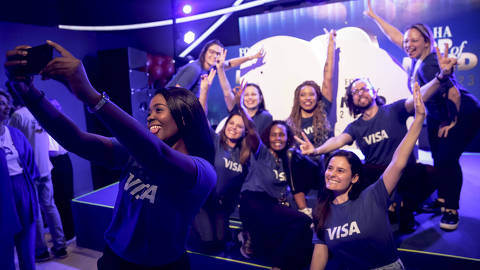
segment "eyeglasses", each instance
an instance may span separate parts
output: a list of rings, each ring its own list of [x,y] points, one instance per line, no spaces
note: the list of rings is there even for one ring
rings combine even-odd
[[[367,92],[370,90],[365,87],[361,87],[363,88],[353,89],[352,88],[351,93],[354,95],[359,95],[360,93]]]
[[[212,49],[208,49],[207,53],[208,52],[210,54],[214,54],[218,56],[222,55],[221,54],[221,52],[218,52]]]

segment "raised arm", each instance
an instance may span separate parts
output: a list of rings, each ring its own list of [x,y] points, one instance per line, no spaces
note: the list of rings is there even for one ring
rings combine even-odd
[[[167,169],[171,171],[174,170],[180,176],[190,176],[196,174],[196,168],[192,159],[186,155],[174,150],[157,137],[149,132],[147,128],[111,102],[106,102],[98,108],[98,106],[103,98],[91,85],[88,80],[84,69],[82,63],[61,46],[48,40],[48,44],[60,52],[61,56],[51,61],[42,71],[43,78],[51,78],[64,83],[67,87],[76,97],[90,108],[96,110],[95,114],[106,126],[118,140],[139,163],[151,172],[161,172]],[[38,108],[31,106],[38,113],[45,108],[44,102],[44,98],[39,97],[40,92],[36,91],[31,94],[32,90],[24,94],[32,105],[40,100],[43,106]],[[56,128],[63,128],[62,124],[54,127],[49,126],[48,132],[54,134]],[[92,154],[96,153],[105,149],[91,149],[89,145],[88,151]],[[48,119],[42,118],[41,125],[48,125]],[[62,136],[53,136],[60,142]],[[53,105],[47,105],[53,108]],[[192,183],[185,183],[189,185]]]
[[[324,270],[328,261],[328,247],[324,244],[315,244],[311,262],[310,269],[311,270]]]
[[[205,112],[205,114],[208,114],[208,93],[212,83],[214,77],[216,73],[216,69],[211,69],[208,75],[206,74],[202,75],[200,79],[201,80],[200,85],[199,101],[201,104]]]
[[[229,59],[224,66],[228,69],[229,68],[231,68],[239,66],[244,63],[251,60],[261,58],[265,56],[265,52],[263,48],[256,53],[257,54],[230,59]]]
[[[441,86],[441,81],[445,80],[453,74],[453,68],[457,62],[456,58],[449,58],[448,53],[449,49],[448,44],[445,44],[445,49],[443,55],[436,46],[437,61],[440,71],[431,81],[424,85],[420,88],[420,92],[422,96],[423,101],[427,101]],[[405,103],[405,107],[408,112],[413,112],[414,108],[414,100],[413,95],[408,97]],[[459,94],[456,88],[452,91],[449,90],[449,95],[451,91],[453,99],[459,100]],[[458,97],[454,95],[458,93]],[[457,108],[459,108],[459,104]]]
[[[333,96],[332,91],[333,93],[333,74],[335,62],[334,63],[335,53],[335,41],[336,31],[332,29],[329,33],[329,41],[327,51],[327,56],[324,68],[324,75],[321,92],[322,90],[322,95],[330,102],[332,102]]]
[[[329,138],[325,143],[320,146],[316,148],[314,146],[309,140],[306,135],[302,133],[303,140],[296,136],[294,137],[296,141],[300,144],[300,149],[304,155],[318,155],[328,153],[338,149],[344,146],[353,142],[352,137],[347,133],[343,133],[338,135],[334,137]]]
[[[225,58],[227,53],[227,49],[224,49],[221,55],[218,57],[216,67],[217,67],[219,82],[223,93],[226,106],[228,111],[231,111],[235,105],[235,97],[230,84],[226,76],[225,71]]]
[[[371,0],[368,0],[368,9],[364,11],[364,14],[374,20],[377,25],[389,40],[395,44],[400,48],[403,49],[403,34],[396,28],[377,15],[373,10],[373,9],[371,5]]]
[[[391,161],[383,175],[383,180],[386,188],[389,194],[394,190],[399,180],[408,161],[410,155],[421,131],[424,120],[426,115],[425,108],[420,92],[420,88],[418,84],[419,83],[415,83],[414,90],[415,118],[410,128],[405,136],[395,151]]]
[[[19,46],[12,50],[8,51],[6,59],[5,66],[9,80],[8,85],[11,89],[20,95],[29,110],[52,137],[69,151],[91,161],[109,166],[113,166],[114,154],[112,141],[108,138],[80,130],[77,125],[66,116],[60,112],[44,97],[44,93],[38,90],[33,83],[33,77],[19,74],[18,70],[19,66],[25,65],[27,61],[21,60],[15,60],[21,55],[25,55],[25,50],[30,46]],[[83,67],[77,67],[83,70]],[[12,121],[16,121],[13,117]],[[74,65],[76,62],[70,64]]]

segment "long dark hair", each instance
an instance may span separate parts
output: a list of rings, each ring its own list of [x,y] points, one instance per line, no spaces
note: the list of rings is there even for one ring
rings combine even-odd
[[[247,140],[246,137],[248,133],[247,125],[246,121],[248,121],[245,117],[240,111],[237,106],[235,106],[230,113],[220,133],[220,141],[221,145],[225,148],[227,147],[227,143],[226,143],[228,139],[225,134],[225,131],[228,123],[233,116],[237,115],[241,117],[245,127],[245,133],[243,137],[236,143],[235,147],[240,147],[240,162],[243,166],[246,163],[252,151],[253,146],[249,145]]]
[[[224,48],[224,45],[217,39],[216,39],[208,41],[202,48],[199,57],[200,62],[203,69],[203,66],[205,62],[205,55],[207,52],[210,46],[215,45],[217,45],[221,47],[222,48]]]
[[[189,155],[201,157],[203,158],[212,164],[214,164],[214,147],[210,132],[209,125],[202,107],[196,96],[190,91],[186,89],[178,87],[171,87],[167,89],[156,90],[155,95],[160,94],[165,98],[167,105],[176,124],[177,125],[179,137],[182,138],[186,146]]]
[[[326,112],[325,107],[323,102],[320,102],[323,96],[321,92],[321,87],[314,81],[309,80],[303,82],[295,89],[294,96],[294,100],[292,110],[290,115],[287,121],[288,125],[292,128],[295,134],[300,137],[302,136],[301,119],[300,93],[303,87],[308,86],[312,87],[315,92],[317,97],[316,102],[316,106],[313,112],[313,133],[314,139],[312,143],[316,145],[322,144],[324,142],[328,139],[331,128],[325,112]]]
[[[261,112],[266,110],[265,105],[265,103],[263,93],[259,85],[258,85],[254,83],[247,83],[245,87],[245,89],[250,86],[256,88],[259,95],[259,101],[258,108],[256,114],[261,113]],[[245,90],[243,94],[244,96],[245,92]]]
[[[319,193],[317,204],[313,212],[313,219],[315,231],[320,238],[322,237],[321,233],[324,228],[325,221],[330,213],[330,205],[335,198],[334,193],[323,185],[324,188]],[[360,182],[362,177],[363,171],[363,166],[361,161],[356,154],[350,151],[344,150],[337,150],[330,155],[326,163],[326,167],[327,167],[331,159],[336,156],[345,157],[350,165],[351,169],[351,173],[352,177],[358,174]],[[354,184],[348,194],[350,200],[356,199],[359,194],[359,190],[355,187],[359,187],[359,184]]]
[[[351,115],[355,117],[359,114],[363,113],[363,109],[355,105],[353,101],[353,97],[352,88],[355,83],[361,81],[365,83],[367,87],[368,87],[373,91],[378,92],[377,91],[373,86],[368,79],[356,78],[348,85],[347,90],[345,95],[347,100],[346,104],[348,108]],[[376,99],[375,97],[374,103],[375,101],[378,106],[382,106],[384,105],[386,101],[384,97],[377,94]]]

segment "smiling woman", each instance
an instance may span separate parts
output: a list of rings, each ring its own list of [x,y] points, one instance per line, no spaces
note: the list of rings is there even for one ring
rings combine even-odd
[[[325,192],[320,193],[314,215],[315,234],[313,240],[315,244],[310,270],[319,270],[324,269],[329,258],[333,258],[342,268],[369,269],[405,269],[397,254],[392,232],[388,221],[387,210],[390,196],[397,184],[407,164],[416,141],[420,133],[425,116],[425,108],[421,97],[420,90],[417,83],[414,93],[415,118],[409,130],[396,149],[392,159],[387,168],[377,181],[353,197],[353,192],[359,181],[364,181],[363,166],[359,158],[352,152],[344,150],[339,150],[333,153],[327,161],[325,176]]]
[[[425,24],[418,23],[408,26],[404,34],[375,13],[369,0],[366,15],[372,18],[389,40],[402,49],[412,60],[412,64],[408,71],[409,75],[409,86],[413,89],[413,84],[417,82],[423,87],[433,80],[438,79],[441,84],[438,91],[425,103],[428,110],[427,123],[429,144],[434,162],[435,169],[443,176],[438,182],[438,198],[427,209],[444,209],[443,216],[440,221],[440,228],[448,231],[455,230],[459,223],[459,216],[458,212],[463,176],[459,160],[461,155],[476,136],[480,130],[480,123],[478,119],[480,115],[480,102],[459,83],[453,74],[446,78],[441,74],[445,71],[439,64],[437,55],[434,50],[434,36],[429,26]],[[446,46],[444,53],[449,54],[448,46]]]
[[[193,247],[205,253],[214,254],[224,250],[226,242],[229,240],[229,217],[232,213],[238,204],[238,196],[248,170],[248,162],[251,155],[258,147],[259,139],[254,124],[248,115],[240,105],[240,96],[242,91],[239,91],[236,96],[236,105],[235,109],[231,111],[226,124],[218,134],[211,130],[211,135],[214,143],[215,151],[215,168],[217,175],[217,183],[214,191],[211,192],[208,199],[195,218],[193,228],[195,233],[191,242]],[[201,81],[200,101],[207,112],[207,103],[206,99],[212,81],[215,75],[215,70],[211,70],[208,76],[206,75],[202,76]],[[230,85],[227,80],[226,84],[222,84],[228,92],[232,92]],[[223,69],[218,68],[218,72],[219,76],[225,76]]]
[[[16,248],[20,269],[35,269],[35,250],[34,246],[36,217],[38,213],[38,203],[34,183],[40,176],[35,164],[33,152],[30,144],[21,131],[11,126],[3,124],[9,118],[12,105],[12,99],[10,95],[2,89],[0,89],[0,216],[1,220],[0,225],[0,269],[15,269],[14,260],[14,248]]]
[[[198,59],[187,64],[179,68],[179,69],[173,78],[167,83],[166,87],[179,86],[190,90],[197,96],[199,96],[200,84],[200,77],[208,73],[210,69],[217,65],[218,58],[224,53],[224,46],[218,39],[207,41],[201,51]],[[246,56],[232,59],[221,63],[227,68],[236,67],[249,60],[260,57],[261,56],[257,54],[253,56]]]
[[[106,244],[103,255],[98,262],[98,269],[189,269],[189,262],[185,247],[187,233],[195,215],[201,207],[215,183],[216,176],[213,168],[214,150],[207,120],[198,99],[188,90],[181,88],[157,91],[150,104],[148,119],[148,129],[96,91],[89,82],[82,64],[66,50],[55,42],[47,41],[49,45],[55,48],[61,55],[50,62],[42,71],[43,78],[52,78],[61,82],[101,120],[110,130],[114,137],[110,138],[82,131],[69,119],[55,108],[33,84],[33,78],[20,73],[18,67],[24,62],[16,60],[19,55],[23,55],[25,46],[19,46],[7,52],[7,61],[5,65],[8,70],[10,86],[21,95],[27,106],[52,137],[68,150],[84,158],[111,168],[123,169],[122,176],[111,223],[105,233]]]
[[[251,157],[249,170],[242,188],[240,203],[240,215],[244,229],[247,233],[242,234],[244,238],[250,234],[252,243],[248,245],[246,240],[242,246],[241,251],[244,256],[249,256],[253,255],[267,258],[274,267],[273,269],[301,269],[307,265],[310,259],[311,245],[311,232],[310,228],[311,220],[307,214],[297,211],[291,203],[291,197],[290,190],[294,191],[296,187],[292,174],[304,170],[297,170],[300,166],[297,158],[293,158],[294,153],[287,149],[293,144],[293,134],[288,125],[283,121],[273,121],[266,129],[262,136],[262,142]]]

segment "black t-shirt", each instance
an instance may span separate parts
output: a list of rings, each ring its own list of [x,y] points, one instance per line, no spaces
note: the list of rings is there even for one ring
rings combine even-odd
[[[305,133],[307,137],[314,146],[317,147],[321,145],[329,138],[333,136],[333,131],[329,132],[326,138],[324,138],[318,142],[314,142],[314,132],[313,121],[313,117],[310,117],[306,118],[302,118],[301,121],[301,131]],[[331,102],[322,96],[321,100],[318,102],[322,102],[324,106],[325,110],[326,117],[326,121],[328,121],[328,116],[330,112]]]
[[[447,104],[448,96],[448,89],[456,85],[456,80],[453,73],[449,80],[441,84],[440,88],[424,103],[428,111],[427,117],[432,117],[438,120],[448,120],[448,109]],[[440,70],[437,62],[437,58],[436,53],[432,53],[426,57],[421,64],[417,72],[417,81],[421,87],[431,81]],[[414,66],[417,60],[413,60],[413,66]]]
[[[271,124],[273,120],[272,116],[268,111],[264,110],[260,112],[258,112],[254,115],[252,119],[255,124],[258,134],[262,135],[262,134],[267,127]]]
[[[365,163],[379,165],[388,166],[393,156],[395,150],[402,140],[407,132],[406,120],[410,115],[405,108],[405,99],[401,99],[393,103],[379,107],[378,111],[372,119],[364,120],[361,117],[349,124],[343,132],[349,134],[361,150],[365,157]],[[409,163],[413,163],[416,161],[412,153],[409,158]]]

